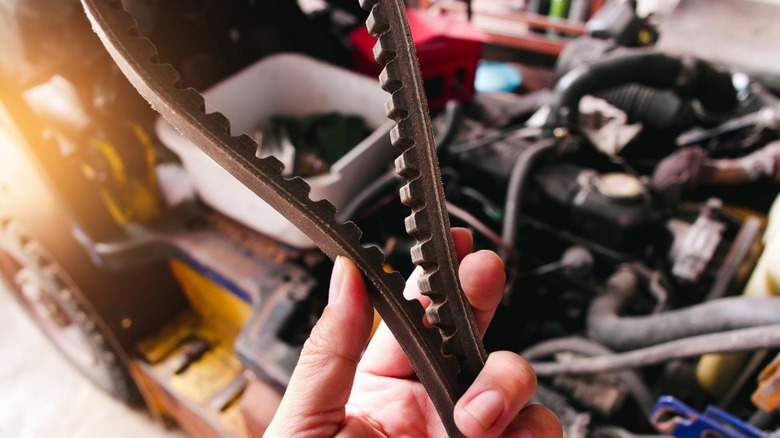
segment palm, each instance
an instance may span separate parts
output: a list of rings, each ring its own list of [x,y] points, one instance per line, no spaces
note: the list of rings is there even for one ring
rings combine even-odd
[[[421,384],[415,380],[381,376],[365,372],[359,372],[356,377],[351,396],[347,406],[347,425],[351,419],[367,422],[380,435],[396,437],[411,436],[417,437],[428,436],[446,436],[445,431],[430,400]]]

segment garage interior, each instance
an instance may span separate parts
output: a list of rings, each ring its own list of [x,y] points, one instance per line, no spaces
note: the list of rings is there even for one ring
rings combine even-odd
[[[484,344],[488,351],[511,350],[529,358],[542,382],[535,401],[552,407],[568,437],[707,436],[766,438],[780,432],[780,315],[777,311],[780,177],[780,0],[407,0],[452,225],[472,229],[476,247],[497,251],[507,267],[508,287]],[[0,437],[117,437],[258,436],[272,418],[307,335],[327,302],[327,283],[332,265],[312,239],[228,174],[174,123],[156,114],[129,84],[90,29],[78,2],[63,2],[61,19],[36,20],[35,1],[29,7],[0,4],[0,60],[24,59],[0,65],[0,97],[0,281],[0,389]],[[216,2],[193,0],[162,6],[147,0],[122,0],[163,60],[174,65],[185,85],[203,93],[208,111],[219,110],[232,122],[232,134],[248,134],[258,145],[255,158],[273,155],[285,164],[285,177],[300,176],[310,181],[312,199],[326,198],[339,209],[335,219],[353,221],[385,258],[384,267],[409,275],[416,268],[409,256],[416,242],[404,230],[405,207],[397,194],[403,182],[389,169],[398,151],[389,147],[393,123],[386,118],[373,44],[356,1],[299,0],[296,9],[275,3],[265,11],[253,1]],[[45,35],[75,24],[80,30],[65,33],[61,41],[81,47],[55,60],[58,45]],[[14,45],[13,21],[36,37]],[[68,345],[76,337],[90,357],[83,363]],[[313,141],[338,146],[318,152]],[[35,43],[46,56],[31,55]]]

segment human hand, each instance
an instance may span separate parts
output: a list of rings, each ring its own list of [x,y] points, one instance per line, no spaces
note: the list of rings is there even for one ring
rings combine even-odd
[[[317,436],[327,437],[376,436],[396,437],[401,436],[446,436],[445,430],[423,386],[416,378],[408,360],[390,331],[383,323],[363,352],[372,327],[373,313],[362,276],[354,263],[343,257],[336,260],[331,280],[328,304],[306,343],[279,408],[266,432],[266,437]],[[526,405],[535,391],[536,378],[530,364],[512,352],[493,352],[489,357],[483,370],[455,406],[454,419],[461,432],[468,437],[562,437],[561,426],[554,414],[540,405]],[[501,299],[505,279],[502,262],[494,252],[482,251],[470,254],[472,242],[470,233],[463,229],[452,229],[456,251],[461,262],[459,276],[464,290],[472,306],[479,330],[483,335]],[[406,298],[418,298],[426,306],[429,300],[418,292],[416,273],[407,281]]]

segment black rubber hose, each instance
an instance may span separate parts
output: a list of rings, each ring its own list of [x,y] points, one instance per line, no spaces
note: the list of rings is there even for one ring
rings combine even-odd
[[[446,103],[444,118],[444,125],[441,131],[436,133],[435,142],[435,148],[440,153],[445,152],[455,138],[457,132],[460,127],[460,122],[463,116],[462,104],[455,100],[451,100]]]
[[[354,220],[356,215],[380,194],[390,190],[389,189],[404,180],[396,174],[395,170],[390,169],[375,180],[355,195],[351,201],[337,213],[340,221]],[[446,107],[444,117],[445,122],[441,132],[438,132],[435,139],[435,144],[436,150],[440,152],[446,150],[455,137],[462,115],[462,108],[461,104],[455,101],[448,101]]]
[[[680,129],[690,126],[694,121],[694,115],[689,101],[681,98],[670,90],[659,90],[645,86],[634,84],[630,84],[617,87],[598,93],[597,96],[626,112],[629,121],[637,121],[648,127],[655,129]]]
[[[611,349],[618,351],[627,351],[699,335],[780,323],[780,298],[772,297],[729,297],[655,315],[622,317],[618,314],[636,286],[636,279],[631,280],[632,273],[625,271],[619,271],[608,280],[606,293],[592,302],[587,319],[588,335],[592,338]]]
[[[587,356],[598,356],[612,354],[613,352],[606,347],[591,340],[579,337],[568,337],[566,338],[560,338],[542,342],[531,347],[519,354],[527,360],[531,361],[558,353],[563,352],[571,352]],[[648,418],[652,412],[655,402],[651,392],[640,376],[636,371],[626,370],[617,373],[618,378],[624,383],[644,415]]]
[[[748,423],[757,428],[765,430],[770,430],[776,427],[777,422],[780,420],[780,412],[775,411],[771,412],[765,412],[759,409],[758,408],[750,418],[749,417]]]
[[[348,204],[337,213],[339,221],[356,220],[355,216],[380,194],[388,191],[394,186],[398,185],[403,178],[399,177],[392,168],[381,175],[362,190],[356,194]]]
[[[628,352],[585,358],[573,359],[566,362],[531,363],[538,376],[552,376],[562,374],[592,374],[610,372],[631,368],[636,368],[656,364],[670,360],[701,356],[707,354],[728,354],[763,349],[773,349],[780,348],[780,324],[761,327],[756,327],[698,336],[669,342]]]
[[[622,85],[634,83],[660,89],[670,89],[683,97],[690,97],[699,101],[704,109],[716,113],[720,113],[733,109],[737,104],[736,91],[732,84],[730,74],[715,69],[711,64],[698,60],[676,57],[660,53],[643,50],[638,50],[621,56],[605,59],[589,65],[575,68],[558,81],[554,89],[551,111],[546,124],[548,128],[563,126],[577,126],[579,101],[584,95],[593,94]]]
[[[525,194],[532,168],[548,153],[554,150],[556,143],[553,139],[543,139],[533,144],[521,152],[515,161],[511,171],[506,198],[503,224],[502,237],[507,246],[514,249],[516,246],[517,230],[520,216],[525,198]]]

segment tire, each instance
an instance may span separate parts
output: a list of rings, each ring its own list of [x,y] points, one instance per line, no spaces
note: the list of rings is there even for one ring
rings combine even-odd
[[[111,336],[101,319],[83,297],[85,296],[60,263],[54,259],[42,244],[28,233],[18,221],[0,218],[0,277],[25,311],[58,349],[80,372],[97,386],[112,396],[129,405],[138,405],[141,400],[139,392],[123,361],[121,350],[111,345]]]

